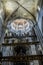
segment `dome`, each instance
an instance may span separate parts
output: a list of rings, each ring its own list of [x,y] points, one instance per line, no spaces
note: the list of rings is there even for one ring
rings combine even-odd
[[[31,21],[30,20],[22,19],[16,19],[12,21],[10,21],[10,25],[8,21],[8,26],[7,26],[10,32],[13,32],[11,33],[15,34],[19,36],[20,35],[21,36],[28,33],[31,29],[32,27],[33,26]]]

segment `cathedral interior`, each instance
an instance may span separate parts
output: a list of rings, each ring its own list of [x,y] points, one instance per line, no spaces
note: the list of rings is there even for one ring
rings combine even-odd
[[[43,0],[0,0],[0,65],[43,65]]]

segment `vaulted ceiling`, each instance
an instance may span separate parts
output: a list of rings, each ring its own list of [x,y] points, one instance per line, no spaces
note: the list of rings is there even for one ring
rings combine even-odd
[[[9,1],[17,1],[24,7],[29,11],[35,16],[36,16],[37,7],[38,3],[39,0],[3,0],[4,2]],[[17,16],[28,17],[26,18],[31,18],[32,16],[21,7],[19,5],[19,8],[17,14],[16,12]],[[14,4],[15,8],[17,5]],[[17,4],[17,3],[16,2],[16,4]],[[6,5],[5,4],[5,6],[6,6]],[[9,8],[9,5],[8,6]],[[13,6],[13,8],[14,8],[14,7]]]

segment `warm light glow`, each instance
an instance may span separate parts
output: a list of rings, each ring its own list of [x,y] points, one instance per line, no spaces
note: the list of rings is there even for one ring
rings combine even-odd
[[[9,13],[11,11],[14,11],[12,10],[13,4],[11,2],[7,2],[6,5],[8,11],[9,9]]]
[[[16,10],[18,6],[15,2],[11,1],[7,1],[5,4],[5,7],[6,13],[11,13],[15,10]],[[15,7],[15,5],[16,5],[16,6]]]

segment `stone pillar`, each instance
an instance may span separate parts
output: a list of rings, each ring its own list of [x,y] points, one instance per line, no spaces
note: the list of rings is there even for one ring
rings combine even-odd
[[[31,54],[29,55],[37,55],[36,48],[36,46],[35,45],[31,45],[30,47],[31,49],[30,50]],[[39,62],[37,60],[33,60],[30,64],[31,65],[37,65],[35,64],[39,65]],[[36,37],[32,37],[34,38],[31,38],[32,43],[33,42],[37,40]],[[35,35],[35,33],[33,29],[32,28],[31,34],[34,35]]]
[[[31,64],[29,65],[33,65],[33,61],[29,63]]]
[[[38,60],[35,60],[33,61],[34,65],[39,65],[39,64]]]

